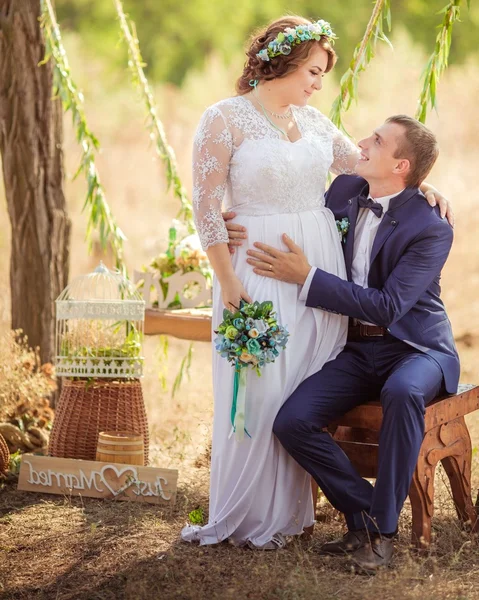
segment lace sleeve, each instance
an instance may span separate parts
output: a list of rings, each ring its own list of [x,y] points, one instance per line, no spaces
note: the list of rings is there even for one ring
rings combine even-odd
[[[221,112],[217,107],[210,107],[203,116],[195,136],[193,152],[193,205],[195,222],[201,243],[204,250],[218,243],[228,243],[228,234],[221,213],[222,203],[226,188],[226,183],[233,146],[232,137]]]
[[[360,153],[357,146],[331,122],[332,133],[333,137],[333,162],[330,169],[335,175],[344,174],[355,174],[356,166]]]

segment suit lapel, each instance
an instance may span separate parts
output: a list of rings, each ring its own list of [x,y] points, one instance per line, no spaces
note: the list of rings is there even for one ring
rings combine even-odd
[[[391,215],[387,213],[385,213],[379,226],[377,232],[373,245],[370,258],[370,268],[379,252],[384,244],[395,228],[399,223]]]
[[[388,211],[384,215],[380,225],[379,226],[372,248],[370,260],[370,268],[382,247],[391,234],[395,229],[399,223],[392,213],[406,202],[418,192],[417,188],[407,188],[397,196],[391,199]]]
[[[346,236],[345,247],[344,251],[345,257],[345,263],[347,272],[348,280],[352,282],[352,266],[354,246],[354,236],[359,206],[357,196],[348,200],[349,208],[348,212],[349,226],[349,230]]]

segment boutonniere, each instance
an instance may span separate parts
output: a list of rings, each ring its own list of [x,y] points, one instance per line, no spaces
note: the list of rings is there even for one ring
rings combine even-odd
[[[341,220],[336,220],[336,224],[340,240],[341,243],[345,242],[347,233],[348,233],[350,224],[349,219],[346,217]]]

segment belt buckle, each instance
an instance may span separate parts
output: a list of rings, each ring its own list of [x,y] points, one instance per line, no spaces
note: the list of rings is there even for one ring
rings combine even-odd
[[[361,337],[381,337],[384,335],[381,333],[369,333],[368,330],[370,326],[367,325],[363,323],[359,323],[360,333]]]
[[[364,323],[360,322],[359,323],[359,333],[361,337],[369,337],[369,335],[367,331],[367,327]]]

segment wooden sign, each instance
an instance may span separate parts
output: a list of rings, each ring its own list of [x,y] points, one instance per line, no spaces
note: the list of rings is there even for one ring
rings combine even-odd
[[[157,504],[166,503],[175,504],[176,496],[178,471],[158,468],[61,458],[23,454],[18,486],[19,490],[66,495],[77,495],[87,497],[136,501]]]

